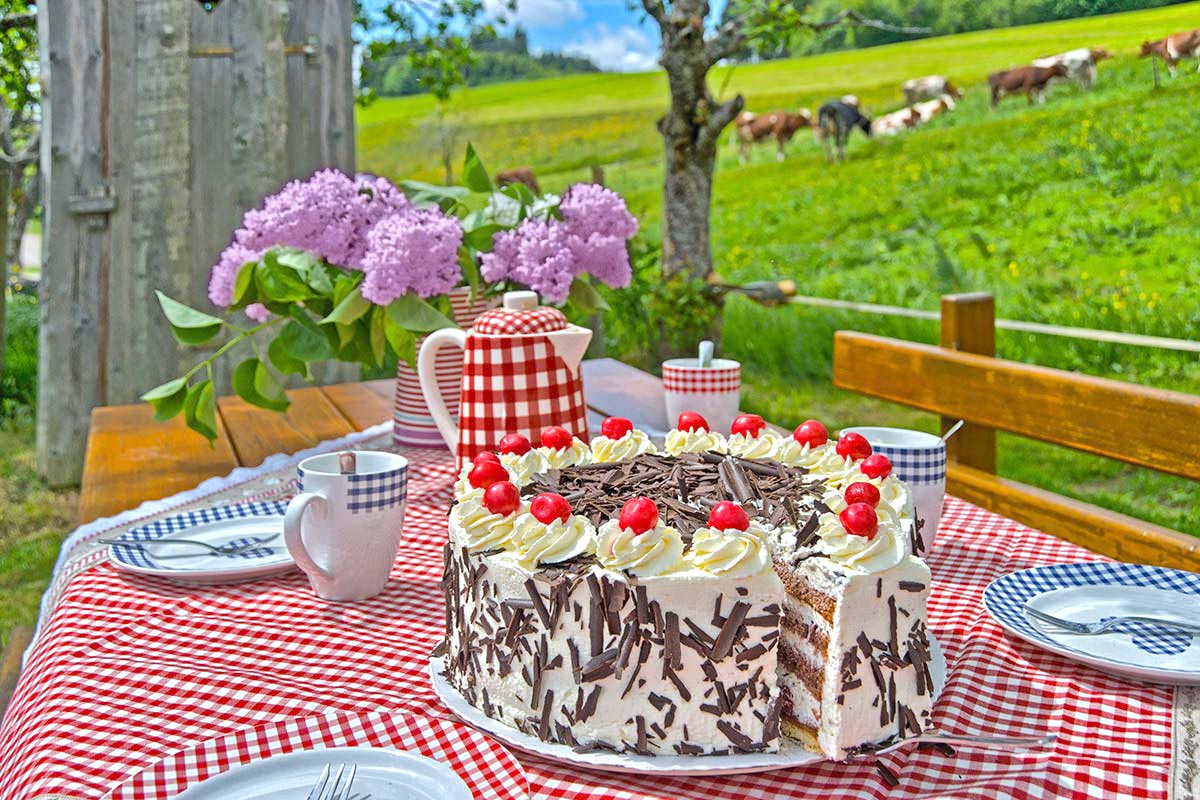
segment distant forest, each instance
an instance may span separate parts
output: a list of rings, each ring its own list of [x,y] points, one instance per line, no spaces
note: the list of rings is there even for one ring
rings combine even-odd
[[[855,8],[864,16],[898,25],[928,27],[934,36],[1151,8],[1175,4],[1187,0],[850,0],[783,0],[794,3],[810,19],[818,20],[830,17],[846,7]],[[741,60],[758,60],[865,47],[912,39],[913,36],[869,28],[842,25],[818,34],[800,34],[793,39],[748,46]],[[752,0],[730,0],[723,13],[724,18],[741,14]]]
[[[527,80],[569,74],[600,72],[599,68],[587,58],[556,53],[530,54],[527,33],[518,26],[510,36],[498,36],[478,37],[472,41],[472,47],[479,60],[466,71],[467,84],[472,86],[512,80]],[[420,94],[426,91],[411,68],[406,54],[401,53],[378,63],[368,64],[363,77],[363,86],[372,88],[380,96],[396,96]]]

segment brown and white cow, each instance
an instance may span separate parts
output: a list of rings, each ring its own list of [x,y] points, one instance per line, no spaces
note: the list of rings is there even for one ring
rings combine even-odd
[[[994,72],[987,77],[991,93],[991,106],[996,108],[1002,96],[1024,92],[1031,106],[1035,101],[1035,95],[1039,103],[1044,100],[1044,90],[1051,79],[1058,77],[1066,77],[1068,73],[1067,67],[1060,62],[1050,67],[1025,66]]]
[[[902,85],[902,90],[906,103],[910,105],[922,100],[938,99],[945,94],[955,99],[962,99],[963,93],[961,89],[954,86],[947,77],[939,75],[930,75],[905,81]]]
[[[498,186],[502,187],[513,184],[519,183],[524,185],[530,189],[534,195],[540,195],[541,191],[536,177],[531,168],[527,167],[521,167],[501,171],[496,174],[496,182]]]
[[[954,110],[956,106],[954,98],[950,95],[946,94],[936,99],[914,104],[910,107],[919,115],[920,122],[927,122],[939,115]]]
[[[1112,57],[1111,53],[1103,48],[1079,48],[1059,54],[1040,58],[1032,62],[1033,66],[1047,68],[1060,63],[1067,67],[1068,77],[1075,79],[1083,89],[1089,89],[1094,85],[1096,74],[1096,65],[1098,61]]]
[[[739,143],[739,157],[744,164],[748,159],[750,145],[764,141],[773,135],[777,145],[776,159],[781,162],[785,157],[784,147],[799,129],[812,127],[812,115],[806,108],[794,113],[780,110],[762,114],[743,112],[735,119],[736,136]]]
[[[1160,40],[1142,42],[1139,58],[1143,58],[1153,54],[1163,59],[1171,76],[1176,75],[1176,64],[1184,58],[1191,56],[1197,58],[1198,66],[1196,71],[1200,72],[1200,28],[1172,34]]]
[[[920,113],[910,106],[876,118],[872,121],[871,126],[873,134],[879,136],[893,136],[905,130],[914,128],[922,121]]]

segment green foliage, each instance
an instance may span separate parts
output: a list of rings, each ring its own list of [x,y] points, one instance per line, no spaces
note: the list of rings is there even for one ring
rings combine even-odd
[[[34,118],[39,96],[38,73],[37,36],[36,24],[22,24],[12,26],[0,32],[0,94],[8,108],[20,118],[27,120]],[[28,0],[6,0],[0,10],[0,17],[11,18],[22,17],[36,11],[37,4]]]
[[[33,416],[37,395],[38,317],[38,304],[36,296],[12,293],[7,298],[5,369],[0,374],[0,428],[9,427]],[[0,303],[7,293],[0,289]]]

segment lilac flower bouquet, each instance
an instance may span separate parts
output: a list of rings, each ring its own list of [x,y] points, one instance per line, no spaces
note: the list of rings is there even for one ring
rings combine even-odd
[[[245,342],[252,354],[236,365],[232,378],[234,392],[255,405],[281,411],[289,406],[280,376],[296,373],[310,378],[310,365],[327,359],[381,366],[390,354],[412,364],[418,335],[454,324],[448,294],[463,285],[485,295],[513,288],[532,288],[547,302],[570,305],[579,312],[593,311],[601,301],[589,282],[594,279],[618,289],[631,282],[628,243],[639,227],[620,195],[599,185],[573,185],[562,197],[534,195],[521,183],[496,190],[472,147],[468,146],[462,186],[444,187],[409,181],[397,185],[369,174],[352,177],[330,168],[289,184],[244,215],[242,224],[210,273],[208,299],[228,313],[223,317],[193,309],[158,292],[160,304],[177,340],[188,345],[207,344],[224,331],[229,338],[184,375],[143,394],[161,420],[183,413],[188,425],[212,440],[216,435],[213,363]],[[257,333],[276,328],[263,354]]]

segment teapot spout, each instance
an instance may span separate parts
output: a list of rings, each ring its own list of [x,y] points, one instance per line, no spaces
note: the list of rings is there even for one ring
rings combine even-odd
[[[554,349],[557,356],[561,359],[571,372],[573,377],[578,376],[581,363],[594,333],[589,329],[577,325],[569,324],[564,330],[545,334]]]

